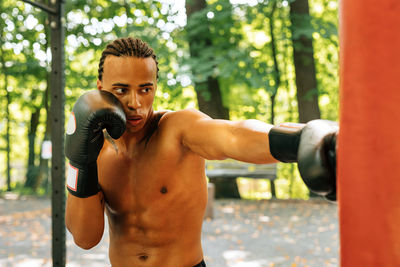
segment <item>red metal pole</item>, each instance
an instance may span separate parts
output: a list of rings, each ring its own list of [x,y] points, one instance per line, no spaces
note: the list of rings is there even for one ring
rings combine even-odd
[[[370,267],[400,266],[400,0],[342,0],[340,8],[340,84],[341,106],[338,160],[338,190],[341,246],[341,267]]]

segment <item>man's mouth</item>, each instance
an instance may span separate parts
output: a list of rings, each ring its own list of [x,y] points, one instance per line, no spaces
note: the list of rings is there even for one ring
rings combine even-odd
[[[144,119],[140,116],[128,116],[127,119],[127,123],[132,126],[136,126],[140,124],[143,120]]]

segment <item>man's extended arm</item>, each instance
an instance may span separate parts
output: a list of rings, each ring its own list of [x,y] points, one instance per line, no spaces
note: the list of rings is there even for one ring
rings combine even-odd
[[[180,115],[183,124],[185,120],[186,125],[181,126],[182,132],[182,144],[192,151],[207,159],[217,159],[219,160],[229,158],[235,159],[241,161],[260,164],[265,163],[272,163],[278,161],[270,155],[269,149],[268,132],[273,126],[257,120],[234,121],[220,120],[215,120],[200,112],[193,110],[186,110]]]
[[[234,122],[223,120],[214,120],[202,113],[191,110],[185,110],[181,119],[189,125],[180,123],[182,131],[182,144],[192,151],[207,159],[222,159],[229,158],[252,163],[272,163],[278,160],[284,162],[297,162],[301,176],[308,187],[314,192],[331,200],[336,200],[336,136],[339,128],[335,122],[315,120],[305,124],[290,124],[279,126],[274,126],[255,120],[249,120]]]

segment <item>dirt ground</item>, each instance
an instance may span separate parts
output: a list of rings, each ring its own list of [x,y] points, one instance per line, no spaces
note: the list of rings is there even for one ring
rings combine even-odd
[[[270,267],[285,266],[293,267],[302,266],[316,267],[327,266],[339,266],[338,257],[339,244],[337,214],[337,205],[321,200],[304,201],[288,200],[267,200],[257,201],[235,200],[216,200],[214,205],[214,220],[207,219],[203,225],[202,242],[207,266],[214,267],[257,267],[266,266]],[[11,195],[0,199],[0,266],[51,266],[51,219],[50,200],[45,198],[21,197],[17,198]],[[67,266],[110,266],[108,259],[108,232],[106,226],[106,231],[100,244],[91,250],[83,250],[74,245],[71,234],[67,233]]]

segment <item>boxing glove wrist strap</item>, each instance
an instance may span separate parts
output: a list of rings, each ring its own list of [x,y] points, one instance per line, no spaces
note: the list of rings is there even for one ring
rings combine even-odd
[[[100,189],[98,182],[97,175],[97,166],[96,162],[89,164],[86,166],[80,166],[71,162],[67,165],[67,178],[66,185],[69,192],[73,195],[77,197],[84,198],[92,196],[98,193]]]
[[[292,123],[285,123],[274,127],[270,130],[268,135],[269,139],[270,152],[273,157],[282,162],[290,163],[293,162],[297,162],[297,155],[299,144],[301,132],[305,125],[306,124]]]

